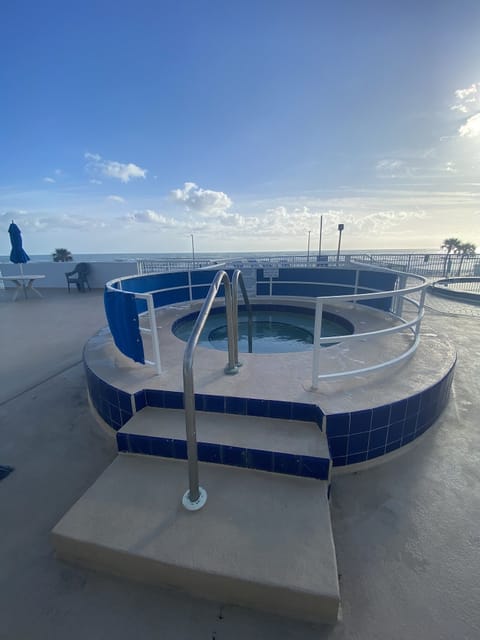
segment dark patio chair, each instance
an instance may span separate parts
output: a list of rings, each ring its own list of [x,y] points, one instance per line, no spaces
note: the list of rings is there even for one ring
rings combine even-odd
[[[86,286],[90,292],[91,288],[88,279],[88,275],[90,271],[90,265],[86,263],[78,263],[73,271],[65,273],[68,289],[69,294],[70,292],[70,285],[75,284],[79,292],[85,292],[85,288]]]

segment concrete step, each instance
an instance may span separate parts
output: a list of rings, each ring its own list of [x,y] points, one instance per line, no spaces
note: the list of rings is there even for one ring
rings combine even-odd
[[[196,596],[221,603],[238,605],[314,622],[335,623],[339,605],[339,588],[327,493],[327,483],[322,481],[224,466],[200,463],[200,484],[208,493],[207,503],[200,511],[188,512],[181,505],[182,496],[189,486],[186,461],[125,454],[119,456],[55,527],[52,533],[53,543],[59,558],[71,563],[152,584],[176,588]]]
[[[196,426],[198,446],[198,456],[200,461],[328,480],[331,463],[326,436],[314,422],[299,421],[230,414],[196,411]],[[182,459],[187,459],[186,444],[185,412],[181,410],[145,407],[117,432],[118,451]]]

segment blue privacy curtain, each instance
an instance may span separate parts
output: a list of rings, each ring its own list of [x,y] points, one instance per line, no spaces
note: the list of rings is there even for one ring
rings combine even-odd
[[[107,318],[114,342],[118,349],[125,355],[142,364],[145,364],[143,344],[140,334],[139,325],[139,321],[134,294],[121,293],[105,290],[104,297],[104,304]]]

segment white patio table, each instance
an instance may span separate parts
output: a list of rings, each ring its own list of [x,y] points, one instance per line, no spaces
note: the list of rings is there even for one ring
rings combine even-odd
[[[43,297],[39,291],[34,287],[35,280],[41,279],[45,278],[45,275],[19,274],[12,276],[0,276],[0,280],[14,283],[16,287],[12,297],[12,301],[16,300],[21,290],[23,290],[25,298],[27,298],[27,292],[30,291],[34,293],[41,298]]]

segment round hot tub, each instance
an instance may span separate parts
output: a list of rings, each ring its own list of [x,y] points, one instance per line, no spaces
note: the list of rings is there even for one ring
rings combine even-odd
[[[239,352],[245,353],[250,352],[261,354],[282,353],[307,351],[312,349],[313,342],[315,314],[313,309],[282,305],[252,305],[251,327],[245,307],[240,307],[238,331],[239,341]],[[227,322],[224,308],[216,308],[211,311],[199,340],[199,345],[209,348],[227,351]],[[353,333],[353,325],[340,316],[324,311],[322,321],[322,337],[346,335]],[[172,331],[177,338],[187,342],[199,313],[192,313],[176,321],[172,327]]]

